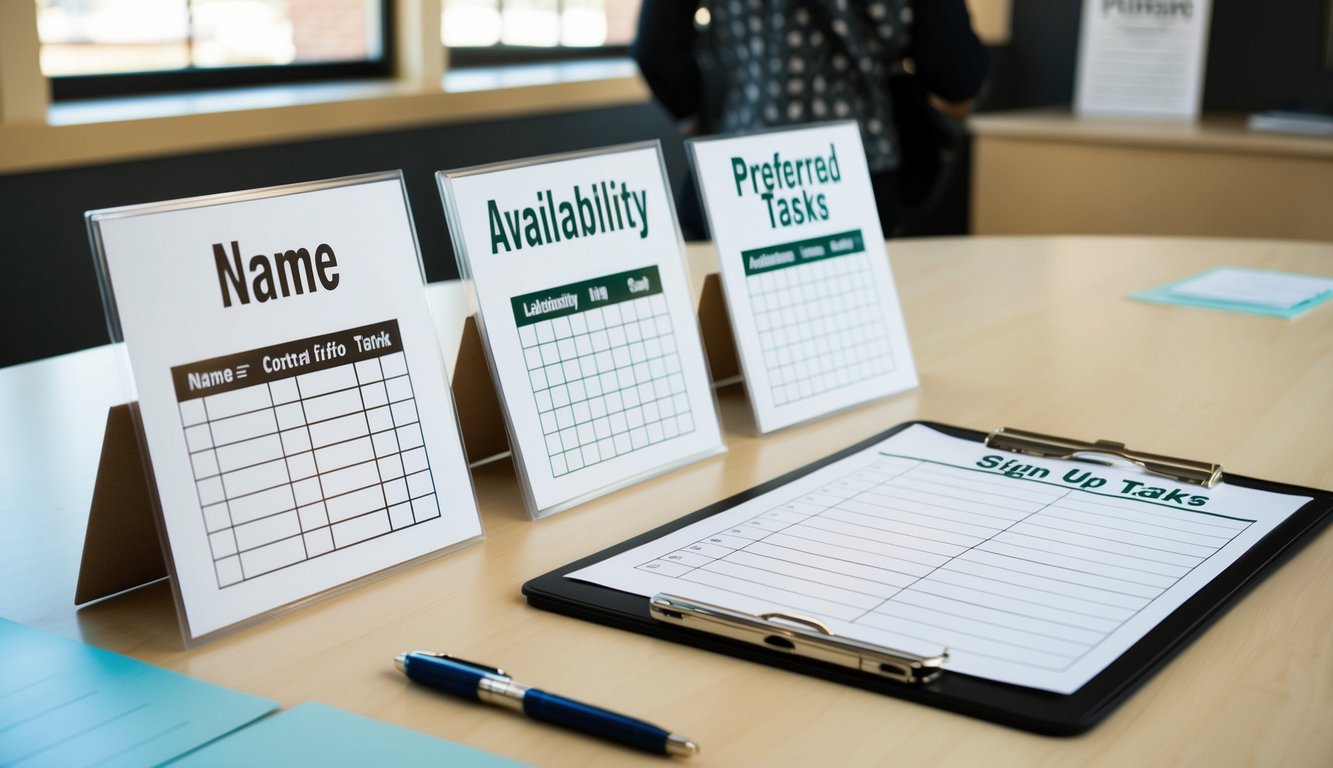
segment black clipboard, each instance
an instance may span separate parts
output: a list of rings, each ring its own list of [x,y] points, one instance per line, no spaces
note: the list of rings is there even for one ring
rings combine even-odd
[[[1317,534],[1333,515],[1333,492],[1225,474],[1228,485],[1314,497],[1173,612],[1110,665],[1075,692],[1064,695],[946,671],[934,683],[908,685],[818,661],[656,621],[649,616],[648,598],[570,579],[565,575],[718,513],[868,447],[916,423],[952,436],[982,442],[988,433],[930,422],[907,422],[825,458],[527,582],[521,590],[534,607],[836,682],[1041,734],[1074,736],[1093,727],[1261,580]]]

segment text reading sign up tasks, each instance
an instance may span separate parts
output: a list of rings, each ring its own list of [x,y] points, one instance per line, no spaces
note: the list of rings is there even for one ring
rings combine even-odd
[[[722,280],[747,388],[760,432],[770,431],[917,386],[917,378],[888,260],[857,124],[836,124],[690,142],[691,153],[719,258]]]
[[[89,213],[133,373],[146,445],[151,458],[186,639],[198,638],[394,566],[482,535],[440,352],[422,288],[418,254],[399,175],[378,175]]]
[[[463,274],[472,281],[487,349],[496,375],[530,515],[537,517],[723,449],[716,411],[682,257],[681,242],[657,146],[640,145],[575,156],[545,158],[521,164],[440,173],[439,179]]]

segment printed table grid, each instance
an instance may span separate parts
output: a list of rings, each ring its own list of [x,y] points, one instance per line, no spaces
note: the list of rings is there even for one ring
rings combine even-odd
[[[439,517],[440,513],[410,377],[402,351],[178,403],[219,588],[223,588]]]
[[[772,607],[848,621],[880,629],[900,647],[943,647],[1045,670],[1066,670],[1151,602],[1245,530],[1251,522],[1020,481],[919,460],[885,455],[872,465],[637,568],[770,603]],[[670,590],[689,595],[687,586]]]
[[[889,373],[896,365],[866,252],[860,252],[748,276],[747,281],[755,323],[775,405],[782,406]]]
[[[553,476],[558,477],[694,431],[694,426],[678,351],[664,295],[658,294],[600,307],[519,327],[519,333]]]

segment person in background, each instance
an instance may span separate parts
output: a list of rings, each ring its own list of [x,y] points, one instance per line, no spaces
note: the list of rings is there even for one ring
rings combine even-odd
[[[904,153],[914,148],[901,146],[897,124],[909,108],[934,109],[954,120],[964,117],[988,78],[988,55],[974,32],[963,0],[702,0],[644,0],[631,53],[655,96],[674,117],[687,122],[691,134],[734,133],[813,122],[855,119],[860,127],[884,234],[898,232],[904,218],[900,173]],[[705,232],[691,178],[680,202],[683,227],[701,234]],[[918,96],[921,104],[903,104],[904,94]]]

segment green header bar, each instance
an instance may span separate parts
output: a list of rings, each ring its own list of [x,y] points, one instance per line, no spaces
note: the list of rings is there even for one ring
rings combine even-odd
[[[517,326],[523,326],[600,307],[661,293],[662,287],[658,269],[655,264],[635,270],[618,273],[510,298]]]
[[[750,276],[825,259],[862,252],[865,248],[861,230],[853,230],[815,238],[745,251],[741,253],[746,275]]]

